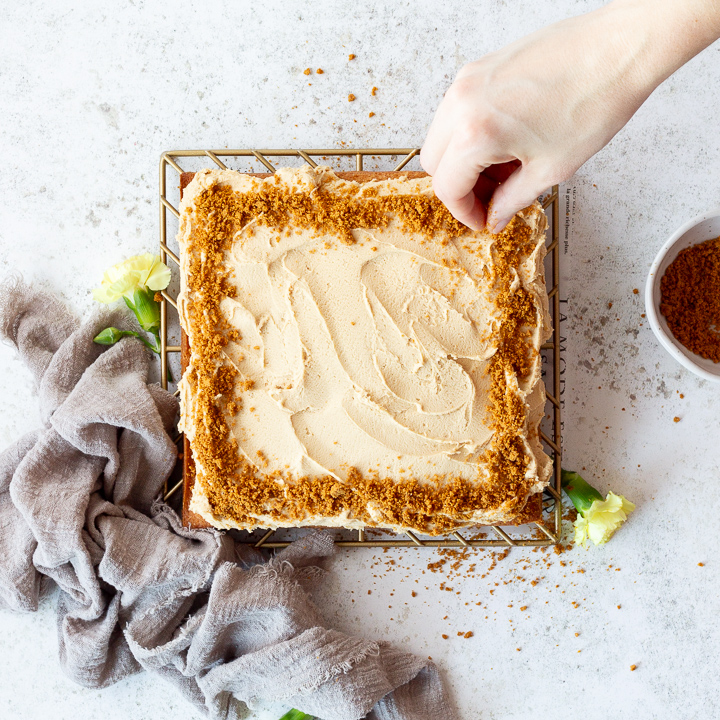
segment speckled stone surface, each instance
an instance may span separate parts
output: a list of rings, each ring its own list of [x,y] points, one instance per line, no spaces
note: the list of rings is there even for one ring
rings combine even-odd
[[[715,556],[720,513],[720,451],[717,439],[720,387],[697,379],[664,354],[641,315],[644,278],[658,247],[675,228],[701,211],[720,204],[720,150],[717,109],[720,98],[720,48],[712,47],[687,65],[653,95],[626,128],[563,189],[575,203],[564,266],[566,308],[565,465],[579,468],[603,490],[614,488],[639,506],[628,525],[604,549],[573,549],[561,555],[513,549],[502,561],[480,551],[452,571],[449,561],[436,573],[427,566],[441,558],[434,550],[342,551],[332,563],[333,576],[318,592],[318,602],[334,626],[390,641],[438,662],[461,717],[512,720],[561,716],[659,718],[720,716],[718,668],[720,563]],[[554,20],[594,8],[600,3],[553,0],[354,3],[350,2],[75,2],[47,0],[4,7],[0,31],[0,278],[14,271],[61,296],[81,316],[91,310],[89,291],[107,267],[125,256],[157,248],[157,165],[163,149],[202,147],[419,146],[441,95],[462,64]],[[32,616],[0,611],[0,717],[16,719],[97,717],[167,720],[194,716],[192,710],[163,682],[139,675],[100,691],[76,687],[60,671],[51,598]],[[28,375],[10,349],[0,345],[0,450],[40,423]],[[286,708],[271,705],[252,716],[261,720],[277,718]],[[302,74],[307,66],[325,73]]]

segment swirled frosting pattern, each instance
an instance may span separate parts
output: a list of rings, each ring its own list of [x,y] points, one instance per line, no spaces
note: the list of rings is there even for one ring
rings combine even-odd
[[[386,228],[352,230],[355,243],[349,244],[336,237],[249,224],[237,232],[224,260],[234,273],[238,294],[223,299],[219,307],[228,324],[239,331],[239,337],[224,348],[224,357],[244,383],[241,408],[230,423],[240,453],[262,473],[276,472],[289,477],[333,476],[346,483],[350,468],[388,478],[419,477],[442,474],[482,482],[485,471],[480,461],[493,436],[493,420],[488,411],[488,360],[493,356],[499,316],[493,300],[492,235],[471,232],[443,243],[407,233],[392,219]],[[537,294],[541,315],[529,343],[538,348],[547,329],[541,245],[517,270],[516,287],[522,286]],[[328,192],[346,185],[328,169],[278,170],[280,182],[305,190],[324,186]],[[229,184],[236,192],[250,191],[252,179],[236,172],[199,172],[187,192],[185,203],[213,183]],[[537,369],[516,388],[528,408],[528,429],[536,427],[545,398]],[[430,178],[402,181],[390,180],[371,184],[378,193],[432,193]],[[547,464],[533,431],[528,433],[529,470],[542,483]],[[192,436],[192,398],[183,390],[184,429]],[[213,516],[203,498],[195,495],[192,508],[222,526],[224,521]],[[306,524],[351,525],[347,518],[310,517]],[[179,307],[184,318],[192,298],[183,287]],[[273,527],[278,522],[258,515],[260,524]],[[533,214],[539,224],[545,216]]]

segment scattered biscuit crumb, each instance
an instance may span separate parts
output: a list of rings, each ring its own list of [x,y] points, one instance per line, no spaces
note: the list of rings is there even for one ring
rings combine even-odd
[[[633,664],[630,666],[630,670],[633,671],[635,671],[637,667],[637,665]]]
[[[377,87],[373,86],[372,90],[371,91],[371,95],[374,96],[375,96],[378,89]]]
[[[579,637],[580,633],[579,632],[575,632],[575,637]]]
[[[617,609],[621,609],[621,605],[617,605]]]
[[[310,75],[312,72],[311,68],[307,68],[304,70],[304,74],[306,75]]]
[[[418,594],[414,591],[412,591],[411,594],[412,597],[416,597],[417,595]]]
[[[680,417],[676,416],[673,418],[673,422],[677,423],[680,422]]]
[[[684,398],[684,394],[682,393],[680,393],[679,396],[682,400]]]
[[[472,637],[473,637],[474,633],[471,631],[467,631],[463,636],[464,638],[468,639]]]
[[[349,54],[348,59],[350,61],[354,60],[356,57],[356,55],[354,54]]]
[[[442,638],[444,639],[448,639],[450,637],[446,634],[442,634]]]
[[[374,112],[370,112],[369,115],[369,117],[374,117],[375,115],[375,113]]]
[[[704,567],[704,563],[700,562],[698,564],[699,567]]]
[[[353,102],[356,98],[354,94],[350,93],[348,96],[348,100],[349,102]]]
[[[318,68],[316,71],[317,74],[324,74],[324,70],[322,68]]]
[[[633,290],[633,294],[639,294],[639,289],[635,288]]]
[[[608,309],[611,309],[613,305],[613,303],[612,302],[608,302],[607,305]]]

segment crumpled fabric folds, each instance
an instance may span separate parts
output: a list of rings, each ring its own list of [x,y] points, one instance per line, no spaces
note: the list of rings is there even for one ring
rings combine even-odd
[[[174,511],[157,499],[178,458],[170,433],[178,411],[177,399],[157,385],[148,383],[151,355],[137,339],[127,337],[112,347],[96,345],[91,339],[106,326],[125,327],[124,313],[101,311],[81,326],[57,298],[32,289],[19,280],[9,280],[0,289],[0,336],[14,345],[35,381],[43,425],[0,454],[0,604],[15,611],[35,611],[43,588],[51,582],[57,586],[57,623],[61,666],[73,680],[87,687],[104,687],[142,670],[161,675],[209,718],[227,720],[244,717],[257,702],[278,702],[327,720],[357,720],[368,715],[379,720],[455,719],[434,664],[387,645],[327,628],[308,591],[325,573],[313,562],[334,552],[329,533],[313,531],[271,558],[235,542],[229,533],[184,528]]]

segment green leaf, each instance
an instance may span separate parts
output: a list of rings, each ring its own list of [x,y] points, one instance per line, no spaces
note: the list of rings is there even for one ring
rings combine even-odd
[[[588,483],[576,472],[561,469],[561,481],[562,487],[570,499],[577,510],[584,516],[586,511],[590,508],[595,500],[604,500],[603,495]]]
[[[309,715],[296,709],[292,709],[282,716],[279,720],[314,720],[314,716]]]
[[[140,333],[133,331],[126,331],[120,330],[114,327],[109,327],[98,334],[93,340],[95,343],[103,345],[113,345],[124,337],[135,337],[141,341],[147,347],[154,352],[159,354],[159,348],[153,347]]]
[[[124,337],[128,336],[139,337],[139,333],[132,331],[123,331],[113,327],[108,327],[96,336],[93,340],[96,343],[104,345],[112,345],[116,343]]]

